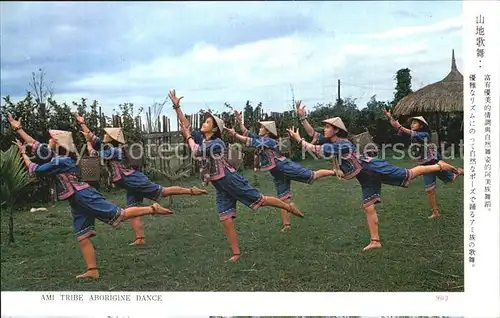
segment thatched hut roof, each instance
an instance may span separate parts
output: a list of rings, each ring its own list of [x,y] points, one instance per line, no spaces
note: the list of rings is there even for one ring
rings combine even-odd
[[[408,115],[415,113],[463,112],[463,76],[458,70],[456,66],[455,56],[453,49],[452,54],[451,72],[442,80],[426,86],[408,95],[401,99],[394,109],[393,113],[397,116]]]

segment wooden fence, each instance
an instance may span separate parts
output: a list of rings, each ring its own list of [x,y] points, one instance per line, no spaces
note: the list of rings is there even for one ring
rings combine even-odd
[[[177,118],[173,119],[163,116],[159,116],[154,123],[148,117],[148,123],[143,126],[142,142],[146,151],[145,156],[145,165],[156,171],[162,171],[166,172],[173,171],[182,166],[190,165],[193,173],[197,172],[199,168],[198,162],[193,160],[180,132],[180,124]],[[185,115],[193,128],[198,128],[200,123],[200,114]],[[175,130],[172,129],[172,119],[176,125]]]

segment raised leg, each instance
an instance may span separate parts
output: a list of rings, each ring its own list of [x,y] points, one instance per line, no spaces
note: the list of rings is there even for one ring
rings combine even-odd
[[[123,213],[123,219],[125,220],[145,215],[157,214],[164,215],[169,215],[173,213],[170,210],[163,207],[157,203],[156,203],[151,206],[147,207],[130,207],[125,209]]]
[[[320,169],[321,170],[314,171],[313,180],[316,180],[324,177],[331,176],[335,176],[336,174],[336,172],[332,170]]]
[[[200,189],[196,187],[187,188],[176,186],[170,186],[172,187],[167,187],[162,190],[161,197],[165,197],[175,195],[201,195],[206,194],[209,192],[206,190]]]
[[[300,217],[304,217],[304,214],[296,207],[294,203],[290,203],[288,204],[279,199],[275,197],[269,196],[264,196],[262,200],[262,205],[265,206],[271,206],[284,210],[288,211],[287,212]]]
[[[423,175],[427,173],[432,173],[442,171],[450,171],[454,173],[459,174],[460,173],[458,169],[451,165],[443,161],[439,161],[437,164],[431,165],[422,165],[411,168],[410,170],[412,174],[412,179]]]

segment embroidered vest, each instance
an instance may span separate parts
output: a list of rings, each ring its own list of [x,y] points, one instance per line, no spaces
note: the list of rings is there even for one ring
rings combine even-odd
[[[72,196],[76,191],[80,191],[89,187],[89,184],[79,181],[74,173],[65,173],[60,173],[56,174],[55,179],[55,183],[58,200],[65,200]]]
[[[122,178],[122,174],[126,176],[128,176],[134,173],[135,171],[134,169],[130,169],[126,167],[123,163],[117,160],[109,160],[107,162],[110,172],[111,182],[115,183],[121,180]]]
[[[227,149],[225,149],[223,154],[221,155],[205,157],[201,157],[195,158],[200,161],[200,177],[203,184],[207,185],[209,182],[219,180],[225,176],[225,169],[227,168],[230,172],[234,172],[236,170],[228,163],[228,156]]]
[[[355,177],[359,174],[363,168],[361,161],[370,162],[372,158],[357,154],[358,153],[352,152],[354,153],[349,153],[341,155],[340,158],[338,156],[334,156],[333,160],[333,170],[338,170],[338,169],[342,170],[343,174],[344,174],[343,179],[349,180]]]

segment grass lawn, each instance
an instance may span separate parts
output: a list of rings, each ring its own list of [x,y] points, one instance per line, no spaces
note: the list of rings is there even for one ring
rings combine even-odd
[[[2,217],[1,270],[1,291],[35,290],[130,291],[408,291],[463,291],[464,260],[463,251],[463,177],[450,185],[438,184],[438,196],[442,217],[438,220],[427,220],[430,210],[423,186],[423,178],[418,178],[406,189],[388,186],[383,187],[383,204],[378,205],[379,220],[383,249],[361,252],[369,240],[365,216],[360,204],[361,190],[357,180],[341,181],[335,178],[321,179],[311,186],[298,183],[293,184],[294,201],[307,216],[303,219],[292,217],[292,232],[281,233],[280,210],[265,207],[255,212],[239,204],[236,226],[243,255],[237,264],[224,263],[231,253],[216,211],[215,192],[212,186],[207,186],[211,194],[201,197],[175,197],[173,207],[176,214],[170,217],[144,217],[147,245],[132,248],[126,245],[134,239],[134,234],[127,222],[115,229],[98,221],[96,225],[98,235],[92,239],[96,248],[101,277],[99,281],[77,281],[73,277],[85,270],[85,264],[73,234],[70,210],[67,202],[59,202],[54,206],[47,206],[50,212],[30,213],[29,207],[15,215],[15,244],[8,245],[8,217]],[[258,181],[257,187],[266,194],[274,195],[274,187],[269,173],[258,173],[248,170],[244,174],[251,183]],[[121,205],[125,203],[124,191],[104,192],[108,199]],[[303,165],[315,169],[329,167],[328,162],[308,161]],[[199,180],[182,181],[184,186],[199,185]],[[399,160],[397,165],[411,167],[412,162]],[[450,161],[459,166],[463,165],[461,161]],[[161,202],[167,204],[168,198]]]

